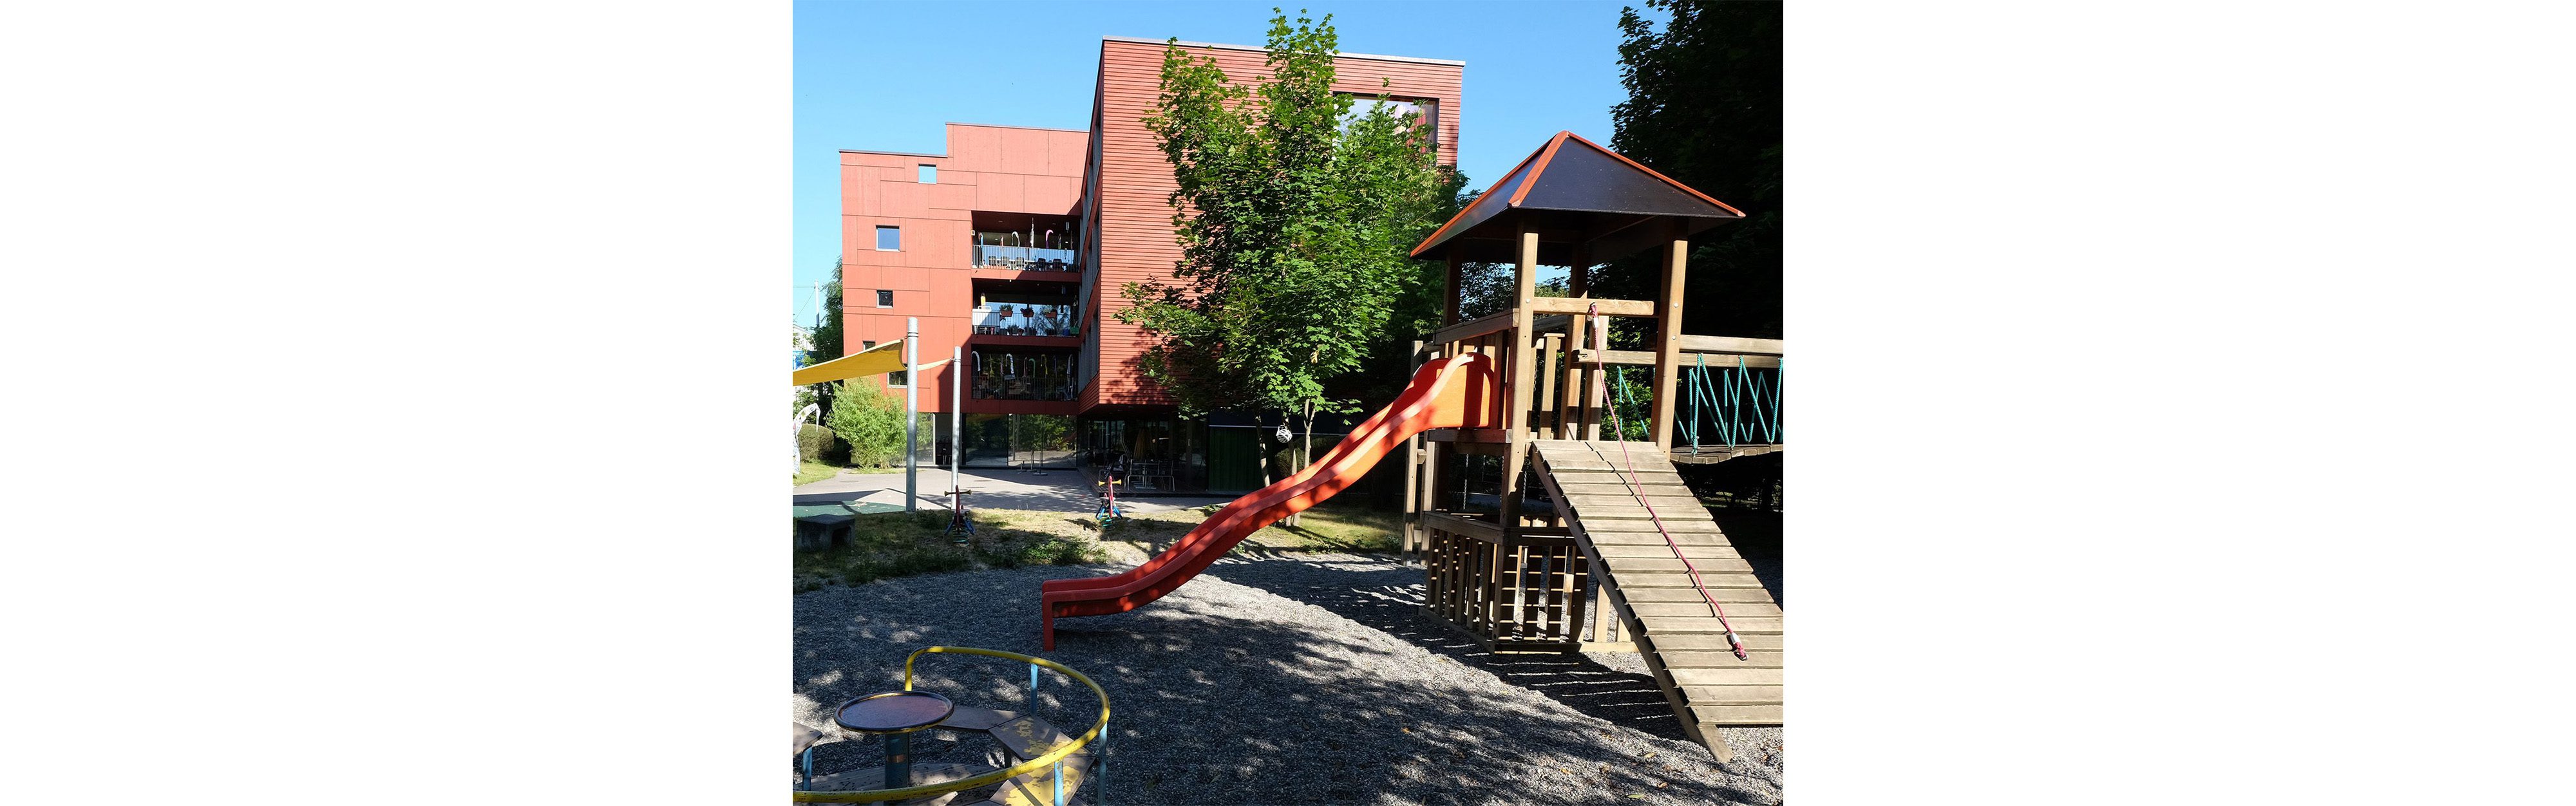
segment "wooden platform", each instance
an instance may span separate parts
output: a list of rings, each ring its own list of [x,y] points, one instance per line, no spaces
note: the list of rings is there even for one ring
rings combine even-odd
[[[1732,755],[1710,727],[1783,724],[1783,613],[1699,501],[1682,483],[1670,457],[1650,443],[1620,443],[1609,441],[1533,440],[1537,474],[1566,515],[1568,529],[1594,570],[1594,582],[1630,637],[1687,732],[1723,761]],[[1738,661],[1729,650],[1720,623],[1683,568],[1685,556],[1724,611],[1752,659]],[[1655,527],[1657,517],[1671,536],[1671,544]],[[1631,464],[1643,493],[1629,482]]]

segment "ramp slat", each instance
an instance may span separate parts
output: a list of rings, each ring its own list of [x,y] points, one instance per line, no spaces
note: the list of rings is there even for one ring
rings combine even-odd
[[[1693,493],[1687,490],[1666,453],[1649,445],[1619,443],[1572,440],[1535,440],[1531,445],[1545,486],[1600,579],[1619,594],[1609,599],[1685,731],[1721,758],[1729,755],[1712,729],[1723,725],[1781,725],[1784,707],[1783,612]],[[1697,570],[1710,598],[1717,599],[1752,659],[1736,660],[1723,638],[1724,628],[1685,572],[1684,557]]]

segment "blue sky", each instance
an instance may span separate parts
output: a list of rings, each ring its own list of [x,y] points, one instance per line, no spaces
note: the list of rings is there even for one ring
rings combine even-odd
[[[1295,15],[1298,5],[1210,2],[1050,3],[992,2],[797,2],[794,8],[794,279],[790,297],[799,323],[810,324],[815,310],[810,285],[828,278],[839,249],[838,149],[846,148],[944,154],[944,124],[950,121],[1078,129],[1088,127],[1101,37],[1118,36],[1261,45],[1273,5]],[[1620,2],[1343,2],[1304,5],[1315,18],[1331,12],[1343,51],[1465,61],[1460,166],[1479,190],[1560,129],[1607,144],[1611,133],[1609,107],[1625,99],[1616,67]]]

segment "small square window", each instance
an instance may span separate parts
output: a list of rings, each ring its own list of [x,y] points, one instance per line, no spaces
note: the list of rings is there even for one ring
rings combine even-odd
[[[901,245],[900,226],[878,226],[876,230],[877,240],[877,251],[900,251]]]
[[[929,164],[922,164],[918,166],[918,182],[922,184],[937,184],[937,166]]]
[[[894,299],[893,292],[889,290],[876,290],[876,306],[882,308],[891,308],[894,304]]]

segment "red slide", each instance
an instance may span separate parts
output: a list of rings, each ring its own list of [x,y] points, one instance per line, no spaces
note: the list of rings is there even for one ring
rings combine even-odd
[[[1100,615],[1134,610],[1180,587],[1248,535],[1291,514],[1307,509],[1339,493],[1415,434],[1432,428],[1492,428],[1500,424],[1499,382],[1491,360],[1477,353],[1446,358],[1423,366],[1395,401],[1350,431],[1339,444],[1302,471],[1230,503],[1157,556],[1128,571],[1109,576],[1045,581],[1041,586],[1043,649],[1052,651],[1055,618]]]

